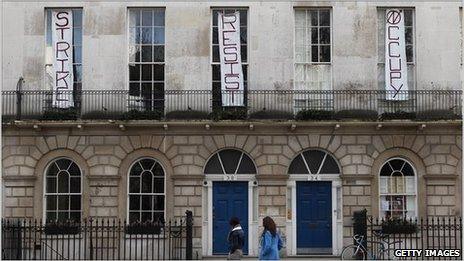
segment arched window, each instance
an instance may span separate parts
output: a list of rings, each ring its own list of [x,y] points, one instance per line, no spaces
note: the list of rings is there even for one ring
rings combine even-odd
[[[80,221],[82,213],[82,193],[81,170],[75,162],[67,158],[59,158],[51,162],[46,169],[45,182],[45,217],[46,221],[62,221],[69,220]]]
[[[380,207],[382,215],[387,218],[398,218],[415,217],[417,212],[416,209],[416,177],[414,168],[409,162],[401,158],[392,158],[385,162],[380,171],[380,180],[379,184],[380,198]]]
[[[289,174],[340,174],[340,169],[335,159],[331,155],[324,151],[320,150],[308,150],[299,154],[291,163],[289,169]]]
[[[257,174],[256,168],[253,162],[250,157],[243,152],[238,150],[230,149],[225,149],[218,152],[211,157],[207,163],[205,167],[205,174]]]
[[[128,213],[128,221],[131,223],[135,222],[158,221],[164,221],[165,217],[165,171],[159,162],[152,158],[142,158],[134,162],[130,169],[128,187],[128,200],[129,204]]]

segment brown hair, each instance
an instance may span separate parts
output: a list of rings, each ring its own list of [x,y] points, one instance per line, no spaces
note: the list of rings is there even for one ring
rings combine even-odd
[[[263,228],[264,226],[263,236],[267,229],[274,237],[276,234],[276,225],[274,221],[271,217],[267,216],[263,219]]]

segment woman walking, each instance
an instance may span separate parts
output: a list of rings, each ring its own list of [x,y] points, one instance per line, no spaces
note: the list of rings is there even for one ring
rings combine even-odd
[[[231,227],[231,231],[229,233],[228,237],[229,247],[229,251],[228,260],[237,260],[242,258],[243,254],[242,247],[243,249],[244,244],[245,236],[239,220],[237,217],[234,217],[230,219],[229,223]]]
[[[277,232],[275,223],[271,217],[268,216],[263,219],[263,224],[264,230],[261,236],[261,249],[259,257],[260,260],[279,260],[279,252],[283,245],[280,235]]]

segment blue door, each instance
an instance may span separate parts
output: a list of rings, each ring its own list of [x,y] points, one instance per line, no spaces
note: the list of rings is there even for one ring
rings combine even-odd
[[[332,217],[331,182],[297,182],[297,254],[332,254]]]
[[[245,234],[245,244],[243,250],[244,254],[248,254],[248,182],[213,182],[213,254],[227,254],[229,253],[227,238],[230,230],[229,219],[235,216],[239,218]]]

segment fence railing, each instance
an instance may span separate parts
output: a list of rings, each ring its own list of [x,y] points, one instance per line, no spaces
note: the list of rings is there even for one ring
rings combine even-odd
[[[358,118],[366,120],[386,120],[397,119],[424,120],[457,119],[461,118],[462,108],[462,90],[427,90],[401,91],[394,96],[392,92],[376,90],[343,90],[321,91],[279,90],[251,90],[244,92],[235,92],[231,94],[223,91],[201,90],[189,90],[183,91],[171,90],[142,93],[132,93],[126,90],[83,90],[67,92],[37,91],[2,91],[2,98],[3,105],[2,112],[4,120],[18,119],[68,120],[81,119],[113,119],[117,120],[146,119],[248,119],[285,119],[312,120],[328,120],[350,118]],[[232,96],[241,106],[226,106],[238,104],[229,102]]]
[[[390,219],[386,219],[367,216],[364,210],[354,214],[354,234],[360,235],[368,240],[363,243],[370,253],[375,256],[375,259],[387,259],[393,256],[387,256],[388,251],[382,252],[381,249],[390,249],[417,250],[421,250],[421,256],[402,257],[397,259],[441,259],[455,259],[462,260],[462,250],[463,244],[462,239],[463,233],[462,224],[462,218],[454,216],[440,216],[420,218]],[[460,256],[445,256],[436,254],[427,256],[426,250],[434,251],[445,250],[459,250]]]
[[[139,223],[127,224],[122,220],[87,220],[80,223],[52,223],[44,224],[39,220],[2,220],[2,259],[30,260],[143,260],[192,259],[192,212],[187,211],[184,218],[167,222]]]

